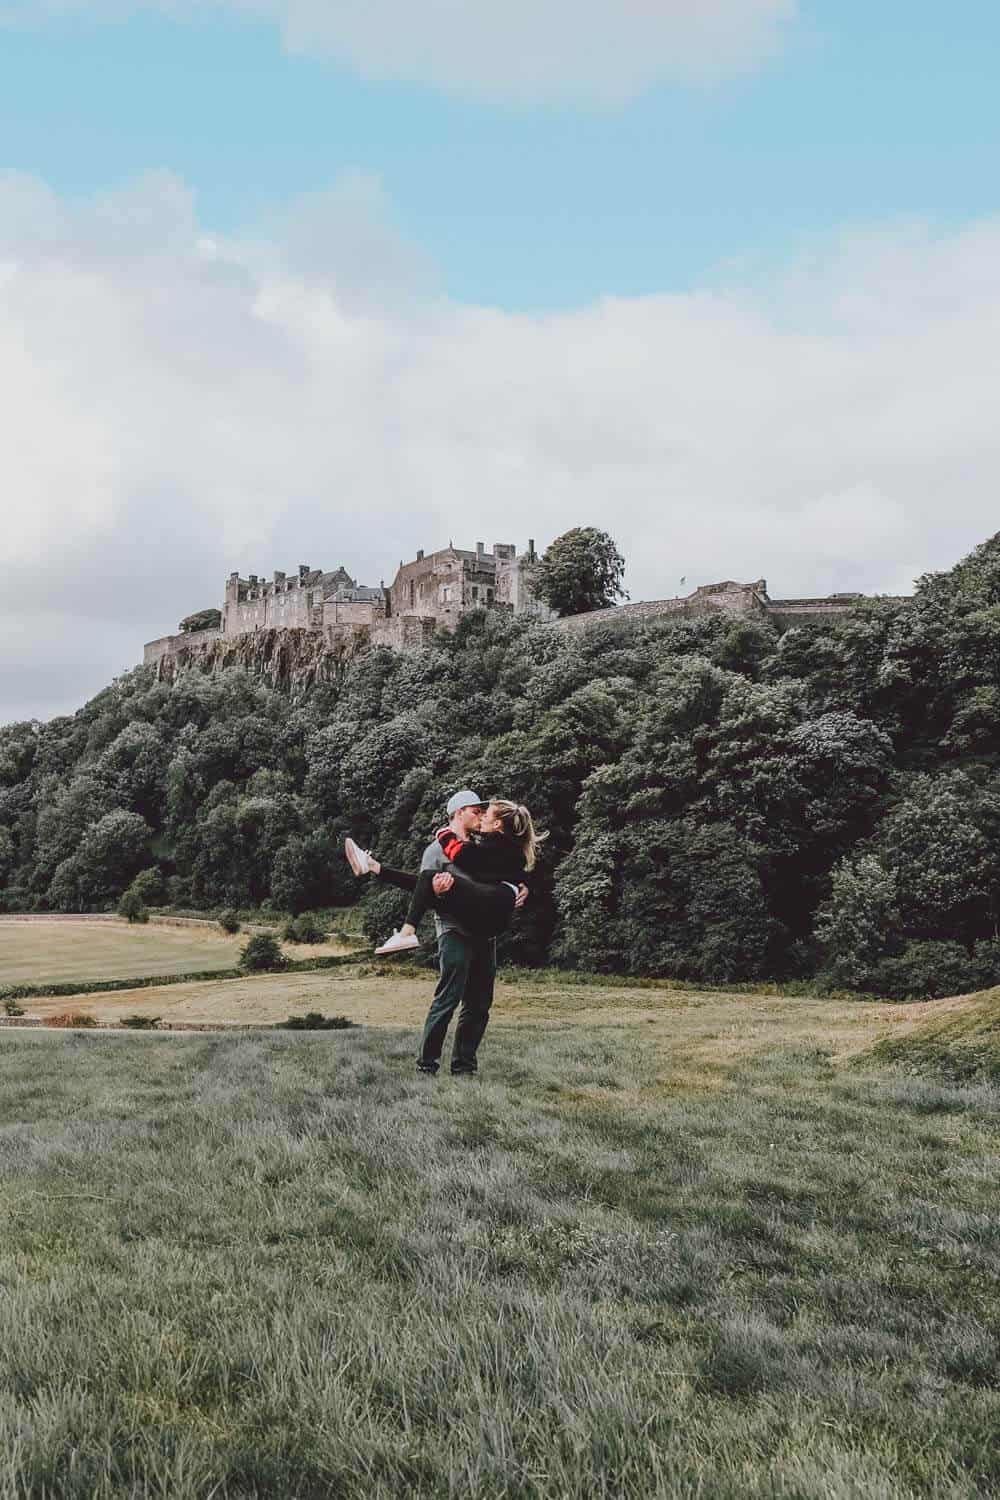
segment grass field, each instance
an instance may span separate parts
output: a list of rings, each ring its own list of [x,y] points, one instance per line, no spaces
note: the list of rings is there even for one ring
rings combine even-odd
[[[747,1056],[776,1045],[814,1045],[820,1037],[836,1057],[848,1056],[912,1026],[915,1007],[773,996],[719,994],[630,987],[627,981],[608,981],[606,985],[576,984],[568,974],[564,983],[536,982],[529,976],[498,982],[492,1025],[638,1027],[655,1054],[669,1054],[672,1068],[683,1066],[689,1079],[728,1067],[734,1056]],[[232,980],[181,982],[167,987],[31,999],[22,1003],[31,1015],[43,1018],[73,1010],[110,1025],[127,1015],[158,1017],[171,1025],[272,1025],[292,1015],[318,1010],[373,1027],[420,1027],[428,1008],[433,976],[366,976],[363,965],[325,972],[246,976]]]
[[[820,1500],[960,1499],[1000,1493],[1000,1222],[997,1205],[999,1091],[991,1085],[910,1074],[878,1051],[939,1027],[932,1010],[550,984],[505,986],[475,1081],[414,1075],[414,1027],[430,992],[426,981],[300,976],[326,985],[325,1011],[369,1010],[379,1023],[354,1032],[196,1037],[0,1032],[0,1499],[426,1497],[539,1500],[585,1497]],[[994,1000],[973,996],[959,1012],[988,1014]]]
[[[84,919],[55,921],[6,919],[0,922],[0,985],[122,978],[193,972],[233,967],[246,940],[245,932],[230,936],[214,925],[173,925],[157,922],[131,925],[126,922],[90,921]],[[285,952],[297,958],[344,952],[344,946],[336,943],[310,946],[285,945]]]

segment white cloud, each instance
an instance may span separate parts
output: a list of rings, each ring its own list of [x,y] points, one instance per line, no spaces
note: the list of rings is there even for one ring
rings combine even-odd
[[[602,303],[545,318],[453,304],[432,295],[422,258],[394,240],[376,185],[353,179],[291,213],[287,228],[253,244],[226,243],[199,224],[182,183],[162,175],[73,210],[24,177],[0,179],[0,474],[6,567],[0,626],[10,648],[0,669],[0,721],[40,694],[55,712],[80,702],[188,611],[219,600],[226,572],[343,564],[369,582],[391,577],[400,558],[447,542],[548,540],[574,523],[607,526],[627,554],[633,597],[659,597],[721,577],[767,578],[774,597],[837,589],[906,590],[916,573],[952,562],[996,527],[1000,434],[995,418],[1000,340],[1000,223],[938,238],[912,229],[856,237],[767,284]]]
[[[0,23],[28,24],[75,12],[117,19],[144,8],[184,17],[220,8],[276,22],[289,49],[327,54],[371,78],[411,80],[452,91],[522,101],[560,99],[602,104],[618,102],[663,81],[716,79],[757,65],[780,45],[783,32],[798,10],[797,0],[471,0],[363,0],[363,4],[334,0],[83,0],[0,0]]]
[[[425,0],[418,6],[406,0],[366,0],[365,5],[345,5],[336,0],[281,0],[278,5],[289,46],[328,50],[370,77],[414,79],[458,91],[482,91],[490,95],[519,98],[580,97],[606,103],[621,100],[665,79],[715,77],[755,64],[776,44],[778,29],[794,12],[793,0],[477,0]]]

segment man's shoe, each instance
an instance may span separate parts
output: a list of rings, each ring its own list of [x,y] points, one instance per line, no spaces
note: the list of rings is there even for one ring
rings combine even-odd
[[[361,876],[369,874],[371,870],[368,851],[361,849],[352,838],[347,837],[344,844],[345,854],[355,876]]]
[[[375,949],[376,956],[387,955],[419,948],[421,944],[415,934],[403,934],[398,931],[394,931],[391,937],[384,943]]]
[[[473,1077],[477,1075],[478,1070],[476,1067],[460,1066],[456,1067],[452,1065],[450,1072],[453,1077]]]
[[[435,1076],[438,1071],[438,1064],[430,1064],[419,1061],[416,1064],[417,1071],[423,1074],[431,1076]]]

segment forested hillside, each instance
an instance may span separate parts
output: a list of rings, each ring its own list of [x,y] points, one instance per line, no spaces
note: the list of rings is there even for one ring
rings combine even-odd
[[[145,668],[121,678],[72,717],[0,729],[0,908],[9,912],[111,908],[137,873],[153,866],[163,875],[165,901],[204,908],[264,903],[295,911],[350,902],[359,894],[340,850],[347,831],[394,864],[414,863],[457,784],[523,799],[551,832],[537,889],[507,950],[516,961],[715,980],[815,976],[839,986],[897,995],[951,993],[1000,980],[1000,546],[997,535],[950,572],[924,577],[911,604],[868,603],[837,623],[787,631],[718,619],[613,622],[580,636],[496,613],[473,614],[431,648],[406,656],[375,650],[348,662],[338,680],[295,696],[240,668],[158,684]],[[369,930],[383,933],[398,911],[395,893],[373,889],[365,893]]]

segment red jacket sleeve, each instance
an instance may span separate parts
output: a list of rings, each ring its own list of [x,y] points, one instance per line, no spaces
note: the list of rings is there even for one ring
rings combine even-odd
[[[463,850],[466,846],[464,841],[458,838],[448,826],[438,831],[436,836],[444,855],[449,861],[456,862],[460,859]]]

